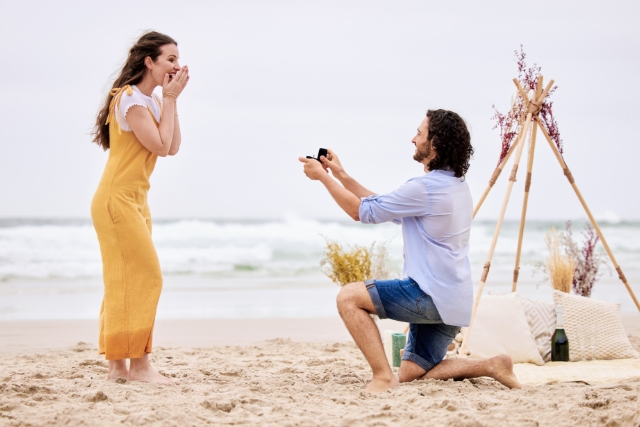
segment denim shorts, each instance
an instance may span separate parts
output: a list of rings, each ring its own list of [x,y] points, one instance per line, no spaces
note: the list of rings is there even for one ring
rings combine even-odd
[[[418,284],[411,278],[404,279],[382,280],[366,280],[365,284],[370,295],[377,313],[380,319],[388,318],[399,321],[410,323],[410,328],[406,346],[402,359],[411,361],[428,371],[443,360],[449,346],[459,331],[460,327],[444,324],[431,297],[421,290]]]

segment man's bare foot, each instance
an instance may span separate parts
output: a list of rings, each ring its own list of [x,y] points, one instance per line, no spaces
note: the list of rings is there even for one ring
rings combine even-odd
[[[488,359],[490,366],[490,376],[507,387],[514,389],[520,389],[521,385],[517,379],[513,371],[513,364],[511,356],[504,354]]]
[[[170,379],[159,373],[152,367],[148,359],[148,353],[144,357],[135,359],[130,359],[130,364],[128,380],[133,381],[151,382],[163,385],[175,385],[176,383]]]
[[[374,377],[370,383],[369,383],[365,389],[365,391],[372,393],[378,393],[382,392],[398,387],[400,383],[392,374],[390,378],[386,378]]]
[[[126,363],[126,359],[122,359],[120,360],[109,360],[108,363],[109,365],[107,378],[108,380],[127,379],[129,375],[129,372]]]

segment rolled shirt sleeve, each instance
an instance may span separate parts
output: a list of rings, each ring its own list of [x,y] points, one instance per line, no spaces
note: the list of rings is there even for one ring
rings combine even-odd
[[[394,191],[390,193],[382,195],[374,195],[362,199],[359,209],[359,218],[362,223],[375,224],[392,221],[399,224],[401,218],[412,216],[422,216],[428,213],[429,198],[426,186],[422,182],[412,179]]]

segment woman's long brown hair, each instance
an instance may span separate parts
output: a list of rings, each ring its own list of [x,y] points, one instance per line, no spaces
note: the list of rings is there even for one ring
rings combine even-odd
[[[112,88],[118,88],[128,85],[134,85],[141,82],[147,68],[144,62],[146,57],[150,57],[155,62],[161,53],[161,47],[168,44],[175,44],[177,47],[177,42],[172,38],[166,35],[153,31],[144,34],[139,39],[131,48],[127,59],[119,76],[114,81]],[[113,96],[110,91],[106,98],[104,105],[98,114],[92,136],[92,141],[101,146],[105,151],[109,149],[110,145],[109,136],[109,127],[106,123],[109,113],[109,109]]]

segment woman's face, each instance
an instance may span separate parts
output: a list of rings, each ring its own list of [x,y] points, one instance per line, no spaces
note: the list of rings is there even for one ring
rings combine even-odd
[[[156,86],[162,86],[164,79],[166,73],[170,74],[170,79],[174,77],[177,72],[180,68],[179,61],[179,52],[177,46],[174,44],[167,44],[160,47],[161,53],[158,58],[153,62],[148,56],[146,62],[147,67],[150,71],[150,75]]]

